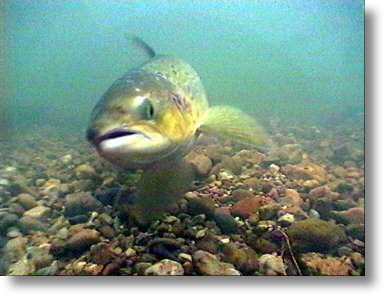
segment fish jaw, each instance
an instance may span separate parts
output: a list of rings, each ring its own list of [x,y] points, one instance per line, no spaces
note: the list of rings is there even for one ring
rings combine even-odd
[[[115,165],[126,168],[139,168],[144,167],[169,154],[173,147],[173,143],[168,138],[157,132],[153,131],[145,130],[142,128],[132,128],[128,129],[124,128],[114,128],[104,132],[92,141],[99,155]]]

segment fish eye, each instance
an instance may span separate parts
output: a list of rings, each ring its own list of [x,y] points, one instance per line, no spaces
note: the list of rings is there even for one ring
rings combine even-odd
[[[140,110],[138,110],[142,118],[146,120],[150,120],[153,119],[155,112],[154,107],[150,100],[145,98],[138,108]]]

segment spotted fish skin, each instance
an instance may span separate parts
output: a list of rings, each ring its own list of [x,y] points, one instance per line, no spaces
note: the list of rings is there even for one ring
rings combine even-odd
[[[112,84],[96,105],[92,113],[88,140],[97,143],[97,149],[100,155],[111,162],[120,166],[137,168],[181,158],[188,153],[194,142],[198,130],[209,107],[205,90],[197,73],[189,64],[179,59],[162,56],[154,56],[144,63],[135,68],[130,70]],[[122,136],[125,129],[131,129],[154,140],[150,145],[146,146],[143,140],[143,149],[129,149],[130,141],[124,143],[113,152],[98,145],[104,141],[95,140],[108,133],[112,130],[122,130]],[[149,101],[155,114],[150,118],[145,118],[142,113],[144,101]],[[117,136],[116,132],[111,136]]]

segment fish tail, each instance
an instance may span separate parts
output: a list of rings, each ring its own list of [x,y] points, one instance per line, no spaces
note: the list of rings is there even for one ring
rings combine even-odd
[[[199,129],[199,132],[209,134],[218,138],[222,138],[230,139],[237,143],[253,148],[266,149],[271,146],[271,141],[266,135],[262,127],[251,117],[239,110],[235,108],[224,106],[217,106],[209,108],[204,122]]]
[[[134,35],[127,33],[125,35],[128,40],[131,41],[134,46],[144,52],[149,58],[153,58],[156,54],[154,49],[144,41],[140,38]]]

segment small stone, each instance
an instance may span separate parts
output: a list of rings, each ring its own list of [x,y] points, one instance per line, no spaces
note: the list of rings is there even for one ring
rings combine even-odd
[[[156,275],[160,276],[173,275],[182,275],[184,274],[184,270],[181,264],[175,261],[173,261],[168,259],[164,259],[159,262],[151,266],[145,270],[144,275]]]
[[[92,245],[89,253],[91,258],[90,261],[96,264],[100,265],[104,265],[114,260],[116,257],[114,253],[111,249],[110,245],[109,245],[105,243],[98,243],[93,245]]]
[[[254,271],[258,268],[258,256],[256,252],[251,248],[247,246],[239,246],[234,243],[228,243],[223,245],[221,249],[224,255],[223,259],[225,262],[233,264],[237,270],[239,270],[244,274],[249,274]]]
[[[201,274],[206,275],[241,275],[239,271],[235,269],[232,264],[226,263],[219,261],[216,256],[205,251],[199,250],[192,255],[194,264]]]
[[[209,173],[212,167],[212,162],[210,158],[204,155],[196,155],[196,156],[189,160],[193,165],[198,175],[205,176]]]
[[[100,240],[98,232],[89,229],[85,229],[81,231],[72,236],[68,241],[66,247],[72,251],[81,252],[87,249],[92,245],[97,243]]]
[[[302,206],[304,201],[303,200],[300,195],[296,190],[292,189],[286,189],[286,197],[290,199],[294,205],[301,206]]]
[[[100,214],[98,218],[103,224],[112,225],[114,221],[112,217],[106,213],[101,213],[103,214]]]
[[[39,220],[43,220],[49,217],[50,213],[51,213],[51,209],[47,207],[43,206],[37,206],[25,212],[24,211],[24,216],[27,217]]]
[[[218,180],[221,181],[226,181],[231,180],[235,177],[229,172],[225,171],[221,172],[218,175]]]
[[[170,224],[180,219],[176,218],[178,217],[172,216],[168,216],[163,220],[165,223],[169,223]]]
[[[60,158],[60,160],[63,164],[67,164],[71,163],[72,159],[72,156],[69,154],[65,155]]]
[[[345,211],[332,211],[333,217],[334,218],[338,221],[345,224],[364,224],[365,222],[365,213],[364,209],[359,207],[355,207]]]
[[[20,237],[23,235],[16,229],[12,230],[11,230],[7,232],[7,237],[12,239],[13,238]]]
[[[352,252],[354,253],[350,254],[350,258],[351,258],[354,265],[358,268],[364,269],[365,267],[365,259],[363,255],[357,252]]]
[[[243,181],[243,182],[245,186],[254,190],[257,190],[260,186],[260,184],[257,178],[250,178]]]
[[[199,230],[196,235],[196,238],[199,239],[205,236],[206,234],[206,229],[201,229],[203,230]]]
[[[39,187],[42,186],[43,186],[43,184],[48,180],[44,179],[38,179],[35,181],[35,185]]]
[[[282,257],[276,255],[268,254],[263,254],[259,259],[259,272],[264,275],[286,275],[286,272]]]
[[[98,175],[97,174],[94,168],[87,164],[83,164],[81,165],[80,165],[75,168],[75,172],[76,176],[80,179],[91,179]]]
[[[106,238],[109,239],[113,239],[115,236],[115,229],[108,225],[103,225],[98,229],[101,235]]]
[[[135,249],[131,248],[129,248],[125,251],[125,255],[129,258],[134,257],[132,256],[136,256],[136,252]]]
[[[2,186],[6,187],[10,185],[10,183],[7,179],[1,178],[0,179],[0,186]]]
[[[345,231],[339,226],[332,223],[321,220],[313,219],[308,219],[294,223],[287,231],[287,234],[289,238],[293,248],[300,252],[318,252],[325,253],[334,248],[337,248],[339,244],[346,241],[347,237]]]
[[[17,198],[19,204],[26,210],[28,210],[38,206],[38,204],[35,199],[31,194],[23,193],[21,194],[19,194]]]
[[[317,253],[308,253],[301,256],[301,260],[305,266],[308,274],[311,275],[340,275],[338,276],[347,275],[351,275],[353,268],[352,264],[351,264],[350,260],[343,260],[343,261],[338,258],[326,257],[322,257]]]
[[[250,198],[254,197],[253,193],[250,192],[250,191],[242,189],[236,189],[232,191],[232,195],[231,195],[233,200],[238,201],[239,201],[245,198]]]
[[[85,192],[75,192],[77,193],[68,194],[65,199],[64,204],[65,202],[65,209],[64,213],[66,216],[70,216],[70,217],[78,215],[87,214],[90,212],[99,210],[102,206],[102,204],[97,200],[89,193]]]
[[[309,214],[309,218],[320,219],[320,215],[317,210],[313,209],[310,209]]]
[[[288,213],[286,214],[285,214],[278,219],[278,223],[283,226],[289,226],[295,222],[295,218],[294,215]]]
[[[307,189],[309,190],[315,188],[319,186],[319,182],[316,180],[306,180],[303,182],[303,186]]]
[[[351,248],[345,246],[341,246],[343,247],[338,248],[337,252],[340,257],[343,256],[348,256],[353,252]]]
[[[280,169],[280,167],[275,164],[271,164],[269,167],[269,170],[274,173],[277,173]]]
[[[42,189],[43,194],[50,196],[55,196],[55,197],[59,196],[60,193],[61,181],[57,179],[49,179],[43,184]]]
[[[241,200],[234,205],[231,209],[231,214],[234,216],[238,216],[243,218],[247,218],[251,215],[257,213],[258,210],[260,205],[259,203],[259,199],[255,197],[248,197]]]
[[[331,191],[329,187],[326,185],[312,189],[309,193],[310,197],[314,198],[318,198],[327,196]]]
[[[0,234],[5,234],[8,228],[17,224],[19,220],[19,218],[16,214],[10,213],[5,213],[3,217],[0,218]]]
[[[18,225],[20,229],[23,233],[27,234],[32,231],[39,231],[46,232],[47,230],[46,226],[36,219],[26,216],[20,219]]]
[[[363,241],[365,241],[365,225],[363,224],[351,224],[346,227],[347,234],[353,238],[356,239]]]
[[[191,262],[192,262],[192,256],[186,253],[179,253],[178,256],[178,258],[184,261]]]
[[[281,207],[279,204],[267,204],[269,205],[265,205],[259,208],[259,216],[258,214],[259,220],[271,220],[276,217],[277,214]]]
[[[148,269],[151,265],[152,267],[152,264],[147,262],[140,262],[136,263],[134,268],[135,272],[139,275],[144,275],[146,269]]]
[[[288,178],[295,179],[313,180],[317,180],[319,182],[324,182],[326,178],[326,170],[322,167],[313,163],[301,163],[303,164],[292,165],[290,164],[282,168],[283,171]]]

